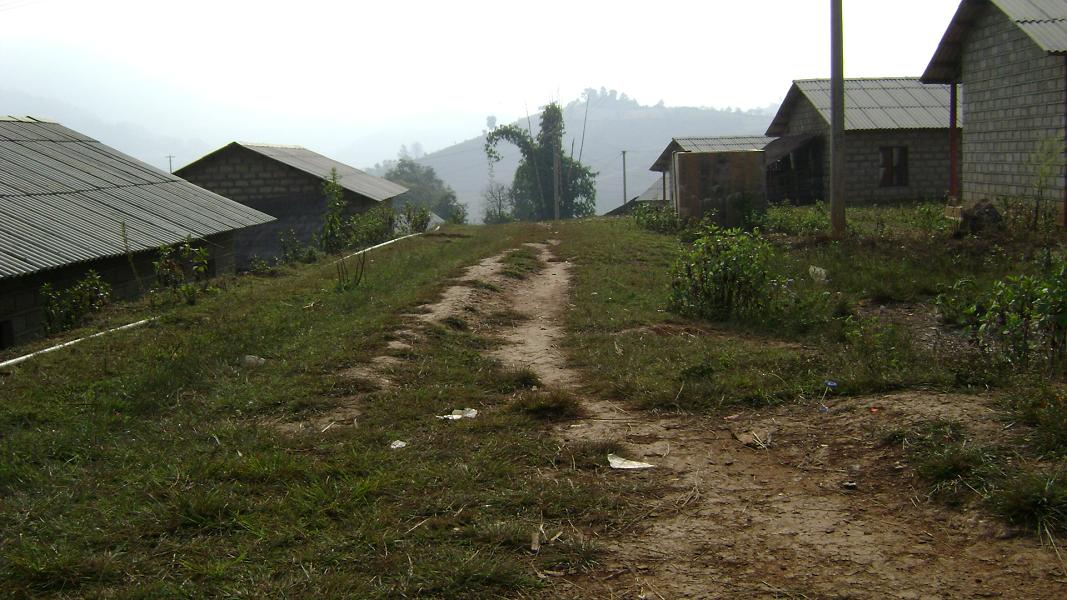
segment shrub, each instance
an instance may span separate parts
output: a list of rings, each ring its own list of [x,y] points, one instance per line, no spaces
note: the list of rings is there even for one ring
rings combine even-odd
[[[51,284],[44,284],[39,290],[44,301],[48,332],[52,333],[71,329],[81,324],[87,316],[103,308],[110,300],[112,288],[93,270],[89,270],[85,277],[72,286],[62,290],[55,290]]]
[[[830,230],[829,214],[826,205],[820,201],[813,206],[799,207],[783,204],[769,206],[758,221],[760,227],[766,231],[800,236],[811,235]]]
[[[396,213],[387,205],[379,205],[369,210],[355,215],[350,218],[347,224],[350,248],[360,249],[372,246],[392,239],[396,226]]]
[[[1016,368],[1047,370],[1062,361],[1067,343],[1067,263],[1062,262],[1044,275],[1026,275],[1012,276],[994,283],[989,293],[971,295],[969,282],[963,279],[937,298],[937,305],[944,320],[969,325],[982,350]]]
[[[666,205],[659,206],[649,203],[640,203],[633,211],[633,216],[637,225],[645,229],[661,233],[676,233],[684,229],[684,224],[672,206]]]
[[[340,177],[335,169],[331,169],[331,175],[323,182],[323,192],[326,199],[327,207],[319,237],[319,242],[322,250],[328,254],[333,254],[345,249],[348,243],[343,217],[347,204],[344,198],[344,191],[339,182]]]
[[[416,206],[410,203],[404,205],[403,213],[405,228],[409,233],[422,233],[426,231],[430,222],[430,211],[424,206]]]
[[[157,288],[169,290],[173,296],[182,298],[189,304],[194,304],[199,294],[207,290],[209,274],[209,253],[206,247],[194,245],[192,238],[187,238],[183,242],[158,248],[158,259],[152,262],[156,278]]]
[[[708,224],[689,250],[685,251],[672,270],[669,308],[678,313],[717,321],[750,319],[766,314],[771,305],[773,276],[770,271],[770,263],[773,253],[771,246],[757,235],[737,229],[724,229]]]
[[[291,229],[278,235],[278,244],[281,248],[281,252],[278,256],[278,262],[284,265],[290,265],[297,262],[312,263],[319,259],[319,255],[315,248],[315,244],[302,244],[296,234],[295,230]]]

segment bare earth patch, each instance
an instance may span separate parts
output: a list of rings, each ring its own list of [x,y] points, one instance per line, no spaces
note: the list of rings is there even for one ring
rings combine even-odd
[[[899,449],[883,443],[886,431],[936,419],[962,421],[979,434],[1000,428],[987,398],[915,392],[843,399],[827,398],[822,412],[817,404],[791,405],[717,418],[653,414],[582,394],[582,374],[569,367],[561,344],[564,339],[563,316],[568,303],[571,264],[554,258],[552,242],[528,245],[538,251],[544,269],[520,280],[502,276],[502,254],[473,265],[438,301],[412,317],[413,328],[460,318],[474,331],[498,337],[505,343],[491,352],[506,365],[535,371],[544,386],[571,392],[581,397],[585,418],[558,427],[562,443],[621,441],[624,458],[653,463],[651,470],[608,472],[608,478],[643,478],[662,489],[639,518],[594,541],[602,553],[596,568],[582,572],[548,574],[546,596],[573,598],[1062,598],[1067,592],[1067,579],[1053,552],[1031,536],[1019,535],[973,512],[946,509],[925,499]],[[384,355],[349,371],[351,376],[390,386],[389,369],[401,359]],[[317,432],[326,420],[355,416],[356,400],[297,428]],[[698,329],[661,325],[648,329],[658,335],[719,335]],[[418,343],[417,331],[396,332],[407,347]],[[516,319],[493,318],[504,313],[518,315]],[[394,343],[393,350],[411,349]]]

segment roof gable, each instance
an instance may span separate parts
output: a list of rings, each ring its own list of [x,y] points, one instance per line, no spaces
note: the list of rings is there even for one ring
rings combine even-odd
[[[330,178],[332,169],[337,171],[340,186],[355,193],[379,202],[398,196],[408,191],[407,188],[383,178],[377,177],[343,163],[339,162],[300,146],[272,145],[244,143],[237,142],[236,144],[261,155],[324,180]]]
[[[93,139],[55,123],[29,118],[0,117],[0,279],[125,253],[127,245],[134,252],[178,242],[189,236],[197,238],[273,221],[273,217],[224,198],[124,154]]]
[[[922,129],[948,128],[950,88],[938,85],[924,85],[916,78],[874,78],[870,79],[845,79],[845,130]],[[795,80],[767,131],[768,136],[780,136],[788,133],[788,125],[799,102],[804,99],[810,102],[828,127],[830,123],[830,80],[826,79]]]
[[[992,4],[1025,33],[1036,45],[1049,54],[1067,54],[1067,3],[1062,0],[962,0],[921,79],[925,83],[950,83],[959,80],[962,44],[980,13]]]
[[[676,152],[723,152],[756,151],[761,150],[775,138],[761,135],[752,136],[685,137],[673,138],[671,142],[650,168],[650,170],[661,172],[668,169],[671,157]]]

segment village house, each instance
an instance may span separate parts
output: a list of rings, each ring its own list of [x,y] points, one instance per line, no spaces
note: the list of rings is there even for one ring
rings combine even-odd
[[[641,194],[631,199],[627,202],[612,210],[605,213],[604,216],[622,216],[631,214],[634,210],[640,206],[645,205],[660,207],[665,205],[662,187],[662,181],[655,181]]]
[[[738,225],[742,212],[765,202],[763,148],[775,138],[763,136],[726,136],[722,137],[681,137],[673,139],[649,169],[661,173],[661,194],[682,218],[701,218],[713,211],[720,223],[726,225]]]
[[[950,143],[950,88],[944,85],[929,86],[913,78],[845,79],[845,197],[848,204],[869,204],[883,202],[944,198],[949,188],[951,160]],[[766,134],[779,139],[765,147],[768,201],[773,202],[807,203],[825,199],[829,189],[830,81],[823,79],[794,81]]]
[[[952,195],[968,204],[981,200],[1037,198],[1064,200],[1067,189],[1064,184],[1065,119],[1067,98],[1067,2],[1060,0],[964,0],[959,6],[922,78],[923,83],[951,85],[953,108],[962,108],[962,171],[953,179]]]
[[[277,220],[271,223],[239,232],[235,239],[237,268],[247,269],[255,258],[268,259],[276,257],[281,253],[281,238],[292,232],[299,243],[308,245],[319,230],[328,205],[322,186],[335,170],[350,213],[362,212],[405,193],[407,188],[367,173],[299,146],[252,144],[233,142],[177,170],[175,174],[193,183],[247,206],[274,216]]]
[[[0,117],[0,348],[6,348],[44,333],[46,322],[40,289],[46,282],[58,290],[70,286],[93,270],[113,287],[113,296],[130,297],[153,284],[153,260],[159,247],[193,238],[210,251],[209,276],[234,271],[234,232],[271,221],[272,217],[195,186],[56,123],[30,118]]]

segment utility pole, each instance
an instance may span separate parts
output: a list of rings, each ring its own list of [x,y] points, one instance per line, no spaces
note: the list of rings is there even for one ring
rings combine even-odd
[[[622,157],[623,179],[623,205],[625,205],[629,200],[627,189],[627,176],[626,157],[627,151],[622,149]]]
[[[842,0],[831,0],[831,140],[830,147],[831,161],[830,186],[832,234],[836,239],[844,236],[846,224],[845,211],[844,167],[845,163],[844,148],[845,111],[843,61],[843,27]]]
[[[557,222],[560,218],[560,175],[561,165],[560,150],[559,146],[556,146],[554,156],[554,168],[553,172],[554,194],[554,217]]]
[[[176,156],[172,155],[165,155],[168,160],[168,172],[173,173],[173,170],[172,159]]]

